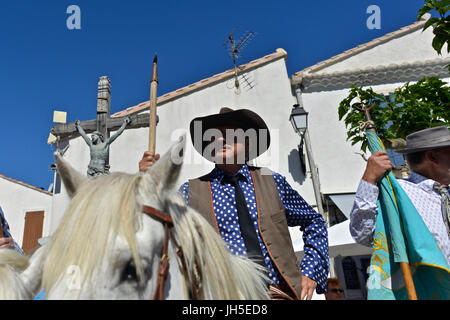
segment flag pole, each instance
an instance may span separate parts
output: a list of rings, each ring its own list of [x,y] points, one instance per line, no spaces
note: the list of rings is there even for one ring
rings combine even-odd
[[[405,284],[409,300],[418,300],[418,299],[410,268],[409,263],[403,262],[399,262]],[[370,111],[374,108],[376,104],[374,103],[369,107],[364,106],[362,107],[354,107],[359,111],[364,113],[365,121],[366,119],[366,124],[365,128],[372,131],[376,133],[376,128],[372,119],[370,115]],[[403,235],[404,239],[406,237]]]
[[[149,129],[149,151],[155,154],[156,140],[156,132],[157,112],[156,107],[157,109],[157,89],[158,81],[157,58],[157,54],[155,53],[153,64],[151,80],[150,89],[150,106]]]

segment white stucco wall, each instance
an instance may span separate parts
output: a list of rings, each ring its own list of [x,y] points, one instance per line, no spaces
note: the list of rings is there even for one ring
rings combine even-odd
[[[159,106],[158,110],[159,122],[157,129],[156,149],[158,153],[164,154],[183,132],[187,133],[188,146],[185,155],[185,161],[177,185],[181,185],[185,181],[202,175],[212,170],[213,164],[203,159],[193,148],[188,131],[190,122],[195,117],[217,113],[221,107],[230,107],[234,109],[245,108],[255,111],[265,120],[271,132],[271,145],[268,151],[256,160],[256,165],[266,166],[286,177],[288,181],[311,205],[316,205],[310,176],[304,177],[300,174],[300,168],[297,147],[300,141],[299,137],[294,131],[289,121],[292,105],[297,102],[292,93],[284,59],[279,59],[252,71],[247,76],[253,81],[254,89],[247,90],[243,84],[240,95],[235,94],[233,85],[234,79],[218,83]],[[110,155],[111,172],[117,171],[133,173],[138,171],[138,163],[147,147],[148,141],[148,128],[126,130],[111,146]],[[89,151],[81,137],[71,141],[65,157],[74,167],[85,174],[89,159]],[[63,194],[55,196],[55,215],[59,216],[64,210],[67,203],[67,197]],[[55,217],[55,222],[61,218]]]
[[[0,204],[10,227],[11,234],[16,242],[22,247],[23,236],[25,224],[25,218],[26,212],[33,211],[44,211],[43,234],[44,237],[50,233],[51,205],[52,196],[48,194],[38,191],[0,177]]]
[[[305,110],[309,111],[309,127],[312,150],[316,164],[318,168],[321,188],[321,192],[325,194],[340,193],[348,193],[355,192],[360,178],[365,167],[365,163],[361,156],[354,152],[362,152],[359,145],[351,146],[351,144],[346,142],[346,131],[344,123],[338,119],[338,114],[337,110],[339,102],[348,95],[348,89],[327,92],[313,93],[308,93],[302,95]]]

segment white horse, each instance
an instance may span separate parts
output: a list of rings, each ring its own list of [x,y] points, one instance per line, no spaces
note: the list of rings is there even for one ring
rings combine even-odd
[[[201,215],[186,205],[179,195],[168,191],[173,188],[180,170],[185,137],[146,172],[136,174],[114,173],[93,179],[84,178],[56,153],[56,163],[66,189],[72,200],[58,228],[47,243],[36,251],[29,260],[11,251],[0,250],[0,267],[9,270],[0,281],[0,298],[31,298],[43,288],[47,299],[152,299],[157,288],[157,277],[165,240],[165,228],[161,221],[143,213],[143,206],[150,206],[160,211],[169,213],[173,223],[173,237],[168,240],[167,254],[170,264],[161,299],[188,299],[196,297],[203,299],[268,299],[266,279],[264,272],[259,266],[246,258],[233,255],[227,248],[223,240]],[[181,248],[184,258],[178,256],[176,242]],[[16,286],[7,285],[16,281]]]

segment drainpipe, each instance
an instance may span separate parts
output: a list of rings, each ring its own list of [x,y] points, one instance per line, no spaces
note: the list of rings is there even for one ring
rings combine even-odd
[[[318,211],[324,218],[328,228],[329,224],[328,217],[325,213],[323,209],[322,200],[320,192],[320,184],[317,167],[316,166],[313,157],[308,129],[306,129],[303,135],[304,141],[305,146],[312,179],[313,187]],[[297,101],[300,107],[304,107],[302,99],[302,92],[299,86],[297,86],[295,91],[296,95]]]

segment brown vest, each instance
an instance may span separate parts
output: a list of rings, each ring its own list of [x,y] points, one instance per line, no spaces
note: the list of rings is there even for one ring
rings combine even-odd
[[[291,290],[291,295],[299,299],[301,292],[301,272],[294,252],[286,219],[285,209],[282,203],[274,180],[271,174],[266,175],[262,175],[260,168],[249,167],[253,182],[259,222],[259,231],[263,241],[274,264],[282,278],[281,288]],[[209,174],[199,178],[189,180],[189,206],[195,209],[219,232],[214,212]]]

